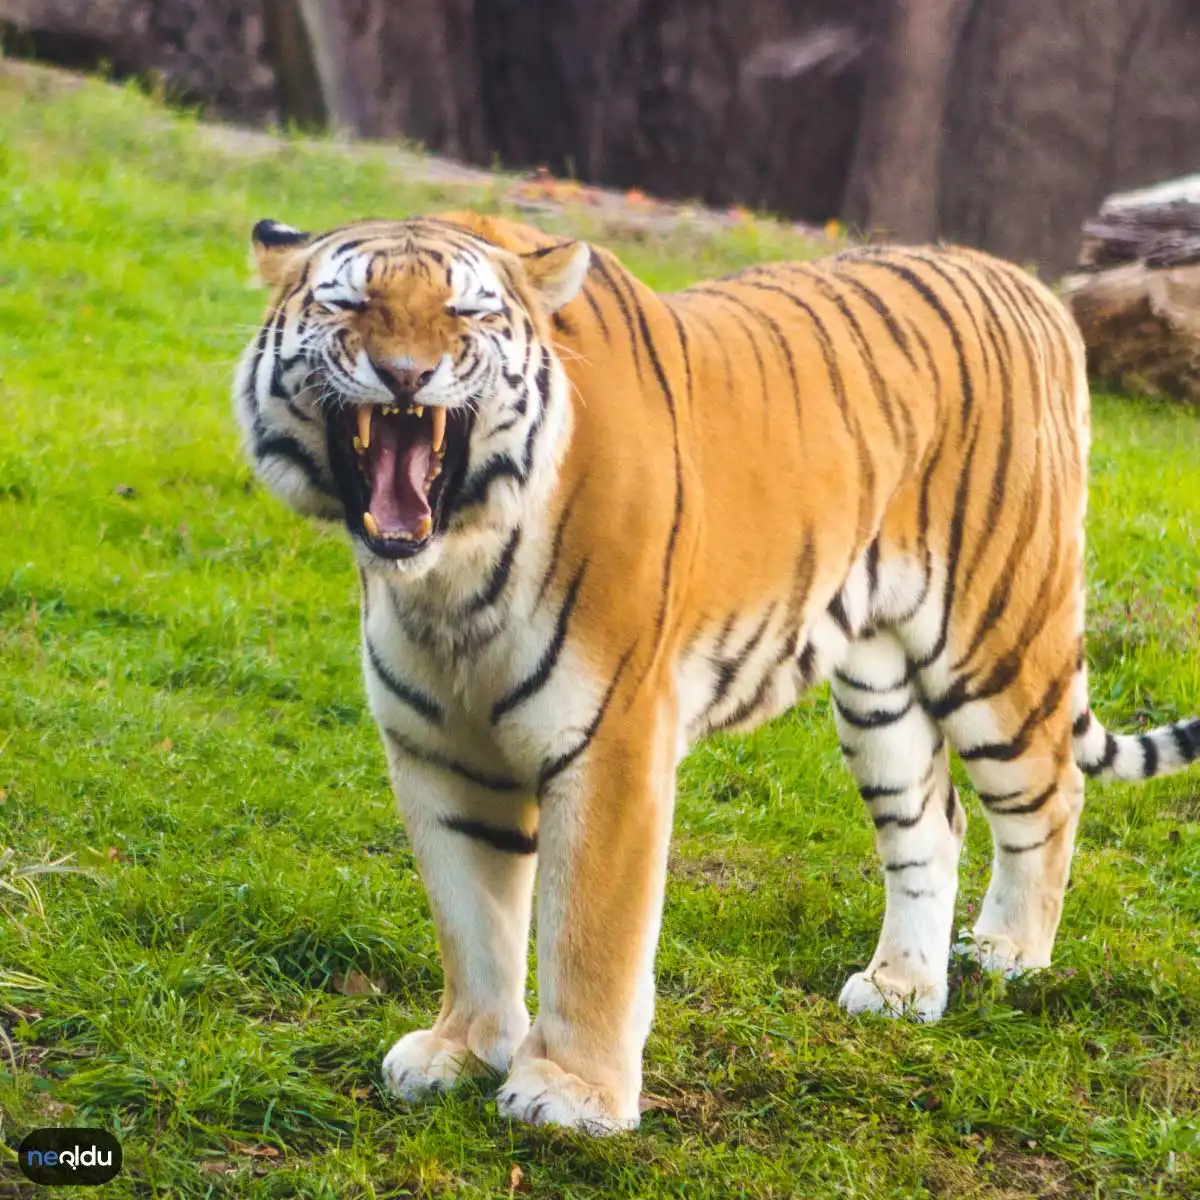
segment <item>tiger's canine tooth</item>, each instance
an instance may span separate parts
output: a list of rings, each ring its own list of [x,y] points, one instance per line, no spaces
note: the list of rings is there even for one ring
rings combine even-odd
[[[419,418],[423,416],[425,405],[417,404],[410,410]]]
[[[428,536],[432,528],[432,518],[429,516],[424,516],[421,520],[417,527],[416,533],[417,539],[423,539]]]
[[[364,448],[361,440],[356,434],[352,440],[354,450],[358,454],[363,453]]]
[[[447,418],[446,409],[440,406],[432,410],[432,448],[435,453],[440,453],[444,444]]]
[[[371,406],[362,406],[357,409],[357,420],[358,434],[363,450],[368,449],[370,444],[371,422]]]
[[[363,525],[366,531],[371,537],[375,538],[379,537],[380,530],[377,522],[370,511],[366,511],[363,516]]]

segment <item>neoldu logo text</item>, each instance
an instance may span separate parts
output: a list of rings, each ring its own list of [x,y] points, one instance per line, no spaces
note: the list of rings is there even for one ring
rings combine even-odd
[[[122,1164],[122,1150],[116,1138],[106,1130],[91,1128],[60,1127],[36,1129],[26,1136],[18,1148],[18,1168],[30,1181],[47,1186],[75,1185],[90,1186],[108,1182],[120,1172]]]

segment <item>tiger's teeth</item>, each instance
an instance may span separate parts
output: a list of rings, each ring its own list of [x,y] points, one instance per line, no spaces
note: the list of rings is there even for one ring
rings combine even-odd
[[[424,405],[417,404],[412,407],[411,411],[419,418],[423,416],[424,410]]]
[[[377,538],[380,532],[378,524],[370,511],[366,511],[363,516],[363,525],[367,533],[373,538]]]
[[[362,406],[357,411],[357,418],[358,436],[363,450],[368,449],[370,444],[371,424],[371,406]]]
[[[416,538],[423,539],[429,535],[432,527],[432,520],[430,516],[423,517],[416,530]]]
[[[432,448],[435,453],[441,453],[445,438],[447,416],[446,409],[440,406],[432,410]]]
[[[362,454],[364,449],[361,439],[357,435],[353,437],[353,448],[357,454]]]

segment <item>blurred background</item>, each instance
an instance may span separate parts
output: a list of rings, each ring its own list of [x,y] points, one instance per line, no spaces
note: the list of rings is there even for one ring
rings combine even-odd
[[[251,124],[280,123],[382,139],[406,138],[474,163],[519,168],[544,165],[557,175],[665,196],[765,209],[810,223],[838,219],[852,229],[919,241],[937,236],[972,243],[1055,275],[1075,261],[1081,224],[1106,195],[1200,169],[1200,2],[1196,0],[0,0],[0,28],[6,53],[67,66],[161,80],[168,95],[217,116]]]

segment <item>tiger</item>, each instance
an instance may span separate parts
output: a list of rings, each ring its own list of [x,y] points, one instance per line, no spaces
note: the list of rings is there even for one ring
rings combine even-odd
[[[966,944],[984,969],[1009,975],[1050,965],[1087,777],[1136,781],[1186,767],[1200,750],[1198,718],[1127,737],[1108,732],[1090,709],[1084,648],[1084,533],[1090,412],[1084,348],[1070,315],[1030,273],[970,248],[860,245],[815,262],[768,262],[664,296],[640,282],[608,250],[492,215],[458,213],[353,223],[316,236],[272,220],[253,227],[253,258],[271,294],[265,319],[238,364],[233,395],[247,455],[267,489],[300,513],[344,526],[358,568],[364,686],[435,925],[445,979],[434,1024],[402,1035],[382,1060],[386,1089],[406,1102],[434,1095],[466,1076],[494,1073],[501,1116],[604,1134],[637,1126],[678,765],[691,745],[714,730],[746,730],[788,709],[806,689],[828,681],[840,747],[873,824],[887,902],[877,949],[839,992],[842,1010],[936,1021],[946,1009],[958,872],[967,816],[950,771],[951,749],[963,763],[994,837],[990,885]],[[526,973],[536,868],[538,1011],[529,1023]]]

